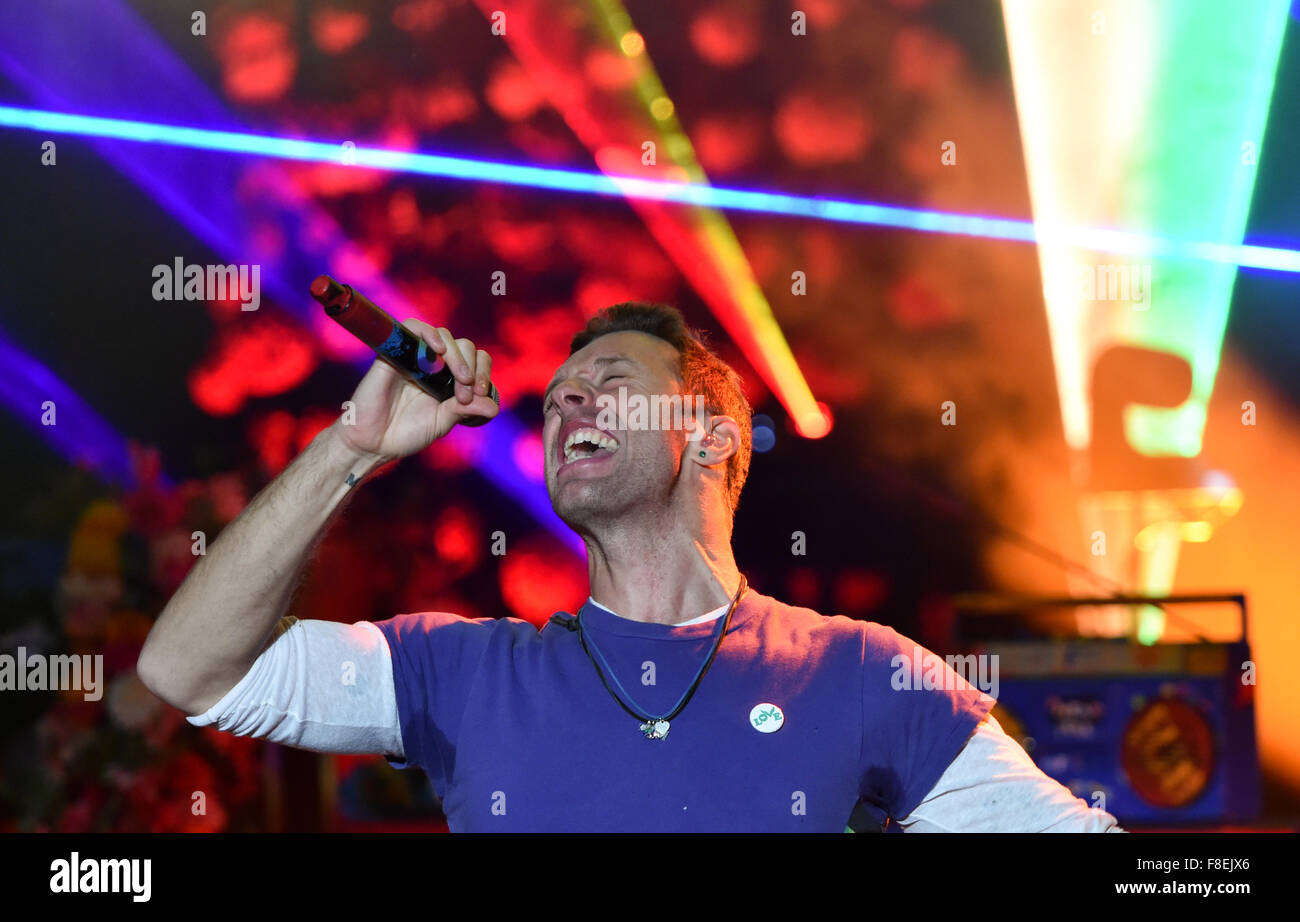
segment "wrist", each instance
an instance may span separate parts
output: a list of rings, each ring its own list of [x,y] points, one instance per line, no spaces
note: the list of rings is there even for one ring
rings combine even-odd
[[[378,468],[394,459],[356,447],[343,431],[341,420],[337,420],[317,437],[321,441],[332,466],[341,471],[341,477],[351,473],[359,480]]]

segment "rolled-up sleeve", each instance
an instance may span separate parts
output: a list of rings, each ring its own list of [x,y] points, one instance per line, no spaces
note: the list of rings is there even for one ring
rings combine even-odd
[[[380,629],[368,622],[346,625],[327,621],[286,619],[274,641],[265,649],[239,683],[205,713],[186,718],[195,726],[212,726],[235,735],[259,738],[317,752],[385,755],[393,760],[404,757],[388,643]]]
[[[909,815],[897,820],[904,832],[1124,832],[1114,816],[1101,809],[1091,807],[1038,768],[1022,747],[1005,733],[992,714],[984,718],[933,788]]]

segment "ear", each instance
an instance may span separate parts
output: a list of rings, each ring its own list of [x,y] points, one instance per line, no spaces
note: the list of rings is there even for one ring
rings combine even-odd
[[[721,415],[708,417],[693,434],[696,438],[687,440],[686,451],[687,459],[703,466],[710,467],[724,463],[739,450],[741,443],[740,427],[732,417]]]

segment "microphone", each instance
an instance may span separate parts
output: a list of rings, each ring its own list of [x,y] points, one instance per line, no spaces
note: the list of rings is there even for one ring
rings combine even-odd
[[[330,317],[368,346],[382,359],[406,379],[439,401],[445,401],[454,397],[455,378],[443,359],[429,347],[425,341],[350,286],[338,283],[327,275],[320,275],[311,283],[310,292]],[[490,420],[483,417],[471,417],[460,420],[460,425],[472,427],[481,426]],[[495,385],[489,381],[489,397],[499,405],[499,394]]]

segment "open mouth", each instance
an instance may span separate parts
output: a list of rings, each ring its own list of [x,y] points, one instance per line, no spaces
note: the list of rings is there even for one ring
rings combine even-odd
[[[563,456],[565,464],[615,453],[619,447],[617,441],[594,428],[579,428],[572,431],[565,440],[563,448]]]

